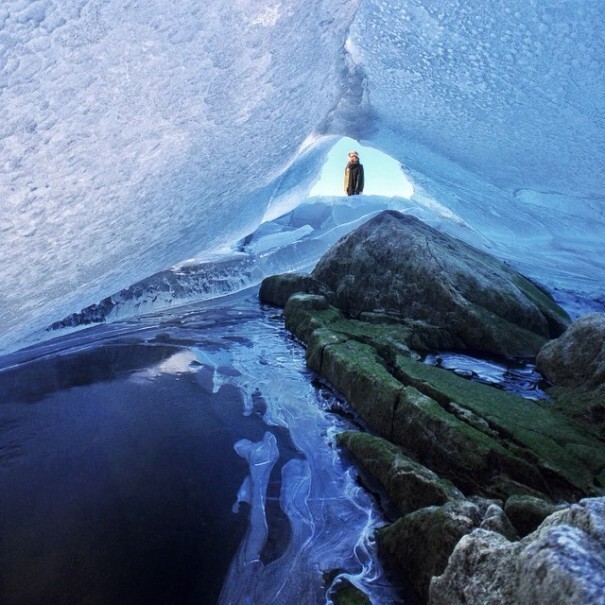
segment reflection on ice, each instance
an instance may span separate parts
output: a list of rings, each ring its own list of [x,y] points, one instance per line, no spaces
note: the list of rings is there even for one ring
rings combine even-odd
[[[279,495],[280,509],[287,517],[292,532],[287,546],[277,557],[262,557],[252,563],[260,549],[262,515],[253,509],[250,514],[257,528],[250,529],[237,557],[233,561],[221,595],[220,604],[248,603],[261,605],[291,603],[319,603],[325,600],[326,578],[330,575],[328,586],[338,583],[341,576],[366,591],[376,603],[401,602],[393,587],[385,581],[383,572],[377,560],[372,534],[381,521],[369,496],[357,483],[354,472],[343,461],[333,446],[331,436],[335,430],[343,430],[346,422],[322,411],[320,395],[310,383],[304,364],[304,351],[292,341],[286,348],[274,346],[283,338],[281,322],[272,320],[264,331],[246,328],[247,345],[230,348],[231,366],[239,373],[221,377],[221,381],[240,388],[242,400],[247,402],[244,413],[259,414],[269,427],[285,427],[293,445],[302,456],[291,457],[281,468]],[[268,436],[277,429],[271,429],[261,443],[238,442],[236,446],[250,461],[255,460],[271,465],[273,452]],[[255,487],[254,468],[250,463],[251,473],[238,494],[238,501],[254,501],[255,491],[267,477],[264,467],[255,471],[260,474]],[[273,522],[272,514],[266,516],[269,532]],[[306,383],[301,385],[301,371]]]
[[[134,379],[142,377],[150,379],[158,376],[161,374],[179,374],[196,371],[195,364],[198,362],[195,354],[191,349],[179,352],[156,365],[148,368],[133,376]]]
[[[549,399],[548,395],[539,387],[543,380],[542,376],[536,371],[533,364],[518,360],[499,361],[477,358],[459,353],[443,352],[438,354],[427,355],[424,363],[451,370],[464,377],[475,381],[485,383],[517,394],[528,399]]]
[[[325,602],[327,588],[345,577],[368,593],[376,605],[402,602],[379,564],[371,536],[382,520],[372,499],[357,483],[355,473],[333,445],[332,433],[352,427],[342,417],[328,414],[306,368],[303,349],[290,339],[272,310],[259,308],[255,292],[207,304],[91,329],[0,360],[0,389],[7,404],[0,407],[0,451],[16,451],[19,464],[0,465],[0,480],[7,488],[0,499],[0,560],[7,578],[48,599],[32,598],[27,602],[62,602],[71,586],[99,602],[117,602],[112,596],[116,590],[132,605],[172,602],[158,587],[164,586],[180,604],[215,602],[226,604],[275,605]],[[43,576],[36,574],[36,562],[54,557],[61,561]],[[23,526],[33,527],[31,540],[14,541]],[[94,559],[75,570],[71,563],[94,552]],[[36,382],[37,392],[22,391],[23,381]],[[13,589],[0,584],[0,602]],[[37,401],[36,406],[23,406],[20,401]],[[42,528],[61,527],[46,535]],[[81,366],[86,372],[81,377],[74,371]],[[33,498],[38,503],[34,510],[27,503]],[[103,582],[95,584],[101,569]],[[30,361],[17,363],[25,354]]]

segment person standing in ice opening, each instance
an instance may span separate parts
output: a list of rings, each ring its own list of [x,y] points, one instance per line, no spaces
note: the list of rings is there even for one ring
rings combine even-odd
[[[348,196],[361,194],[363,192],[364,184],[364,171],[363,166],[359,161],[359,155],[357,151],[350,151],[348,154],[349,161],[345,169],[344,187],[345,192]]]

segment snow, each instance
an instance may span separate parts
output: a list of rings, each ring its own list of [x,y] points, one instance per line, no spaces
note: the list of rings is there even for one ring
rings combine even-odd
[[[329,0],[301,3],[295,0],[210,0],[202,6],[196,0],[94,3],[83,0],[6,0],[0,9],[0,326],[0,348],[17,348],[25,335],[185,259],[208,257],[304,202],[318,182],[331,147],[345,136],[403,166],[417,212],[507,260],[552,289],[567,288],[602,297],[605,266],[601,251],[605,235],[605,136],[604,3],[587,0],[551,3],[407,0],[394,3],[380,0]]]

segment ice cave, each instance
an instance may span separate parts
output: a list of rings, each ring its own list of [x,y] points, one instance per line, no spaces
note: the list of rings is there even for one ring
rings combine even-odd
[[[280,313],[258,304],[260,282],[274,273],[309,272],[335,243],[383,211],[397,211],[476,248],[539,284],[572,319],[605,311],[605,37],[605,2],[594,0],[531,1],[519,0],[310,0],[179,0],[175,1],[5,0],[0,9],[0,601],[6,604],[69,603],[194,603],[303,605],[344,602],[349,589],[373,604],[428,602],[410,579],[411,569],[395,572],[377,555],[376,532],[391,520],[383,491],[359,479],[357,466],[339,446],[339,434],[363,426],[331,380],[320,380],[305,364],[305,348],[286,333]],[[514,375],[520,397],[528,375],[495,361],[444,355],[439,363],[497,384]],[[357,149],[366,171],[366,191],[350,198],[342,193],[342,176],[348,150]],[[588,590],[573,603],[603,603]],[[590,574],[605,587],[605,569]]]

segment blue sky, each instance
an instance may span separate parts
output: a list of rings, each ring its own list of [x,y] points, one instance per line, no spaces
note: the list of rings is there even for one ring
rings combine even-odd
[[[343,195],[343,185],[344,169],[348,160],[347,153],[352,150],[358,151],[360,160],[364,167],[365,179],[364,194],[370,195],[411,197],[413,193],[413,188],[402,169],[400,163],[389,156],[371,147],[364,146],[351,138],[345,137],[337,142],[328,154],[319,179],[310,192],[309,196],[320,196]]]

